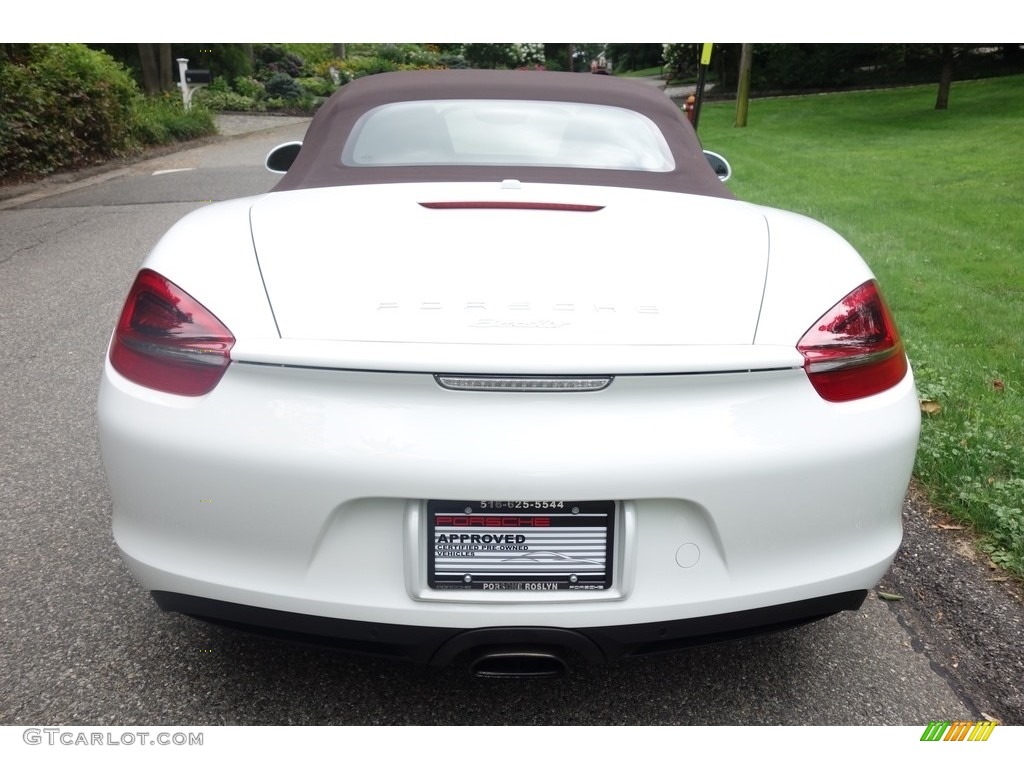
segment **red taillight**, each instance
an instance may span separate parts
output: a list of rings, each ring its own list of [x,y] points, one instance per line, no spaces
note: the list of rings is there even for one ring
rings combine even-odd
[[[878,290],[877,284],[872,280],[863,284],[849,294],[821,317],[801,338],[797,346],[805,361],[804,368],[812,384],[821,397],[830,402],[843,402],[873,395],[895,386],[906,374],[908,367],[903,345],[891,316]]]
[[[152,270],[143,269],[139,273],[129,293],[115,331],[110,350],[110,363],[124,377],[143,386],[174,394],[193,396],[207,394],[217,385],[230,363],[230,350],[235,340],[229,330],[206,308],[174,284]]]

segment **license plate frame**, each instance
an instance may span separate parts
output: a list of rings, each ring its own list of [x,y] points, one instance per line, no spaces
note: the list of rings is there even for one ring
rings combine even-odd
[[[612,588],[617,504],[613,501],[484,501],[428,500],[426,506],[427,583],[431,589],[513,593],[571,593],[604,592]]]

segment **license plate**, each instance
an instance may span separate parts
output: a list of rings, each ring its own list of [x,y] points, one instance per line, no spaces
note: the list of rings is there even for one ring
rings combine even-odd
[[[430,500],[427,504],[428,545],[428,583],[431,588],[441,590],[517,591],[524,592],[607,590],[612,586],[612,555],[615,501],[464,501]]]

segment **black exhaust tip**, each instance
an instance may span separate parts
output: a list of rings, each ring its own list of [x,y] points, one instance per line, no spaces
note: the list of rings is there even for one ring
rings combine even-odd
[[[564,676],[568,671],[568,666],[565,660],[557,654],[546,650],[494,650],[481,654],[470,665],[470,672],[477,677],[490,679],[511,678],[551,679]]]

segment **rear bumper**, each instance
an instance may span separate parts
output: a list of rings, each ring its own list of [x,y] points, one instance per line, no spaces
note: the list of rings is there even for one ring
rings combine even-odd
[[[487,627],[468,630],[421,626],[406,626],[321,617],[267,609],[160,591],[151,593],[160,608],[166,611],[178,612],[203,620],[273,638],[444,667],[466,656],[482,653],[489,649],[510,646],[548,651],[560,655],[575,654],[588,663],[597,664],[790,628],[846,610],[857,610],[865,599],[866,591],[853,591],[769,607],[707,617],[628,625],[568,629],[552,627]]]
[[[432,652],[464,632],[557,627],[588,640],[610,658],[632,651],[615,649],[802,620],[834,612],[827,596],[863,593],[879,582],[901,540],[900,512],[913,462],[920,410],[911,376],[883,394],[838,406],[817,398],[802,370],[667,376],[621,376],[602,392],[568,394],[460,392],[445,390],[428,374],[354,372],[233,364],[216,390],[205,398],[184,398],[143,390],[107,367],[99,402],[101,444],[113,498],[113,532],[126,564],[147,591],[195,598],[175,611],[302,634],[307,621],[360,630],[307,634],[373,640],[372,629],[382,636],[439,633]],[[425,511],[430,499],[611,500],[617,504],[612,588],[591,593],[466,593],[430,589]],[[288,621],[262,621],[194,606],[245,606]],[[619,641],[616,628],[642,628],[634,639]],[[813,606],[792,617],[787,606]],[[745,617],[737,627],[721,617]]]

